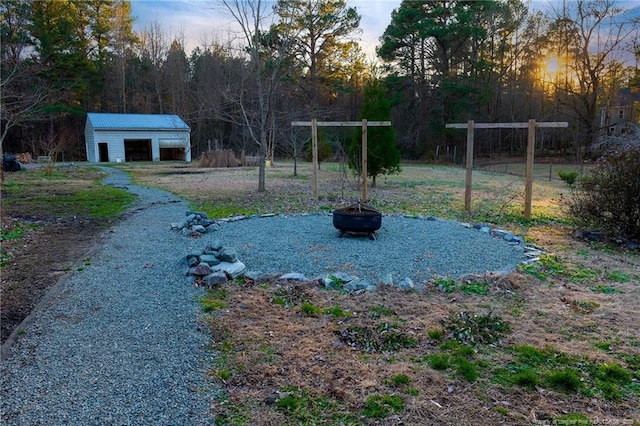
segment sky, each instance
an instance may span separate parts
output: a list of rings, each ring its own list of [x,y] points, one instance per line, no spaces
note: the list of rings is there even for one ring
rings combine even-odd
[[[229,38],[235,22],[232,17],[223,11],[217,0],[131,0],[132,14],[136,19],[134,23],[134,31],[139,32],[158,22],[164,34],[171,34],[171,40],[183,33],[187,52],[198,46],[202,46],[213,41],[218,41],[224,44]],[[379,37],[383,34],[391,19],[392,10],[399,7],[401,0],[347,0],[349,6],[356,8],[361,17],[361,24],[362,34],[358,37],[367,56],[373,58]]]
[[[140,32],[155,23],[159,24],[163,33],[170,36],[169,42],[177,37],[184,40],[187,54],[196,47],[217,42],[224,45],[232,38],[237,25],[234,20],[220,5],[219,0],[131,0],[132,14],[136,19],[134,23],[134,31]],[[379,43],[379,39],[390,22],[392,11],[400,6],[401,0],[347,0],[347,4],[351,7],[355,7],[361,16],[361,26],[362,32],[358,37],[364,52],[371,61],[375,61],[375,49]],[[639,0],[616,0],[617,5],[627,8],[633,9],[632,16],[640,16]],[[557,0],[531,0],[530,7],[549,12],[549,6]]]

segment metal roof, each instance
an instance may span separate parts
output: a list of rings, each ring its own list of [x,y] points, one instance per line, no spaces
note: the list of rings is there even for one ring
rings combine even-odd
[[[145,114],[128,114],[106,113],[87,113],[87,119],[91,124],[94,129],[105,130],[190,130],[189,126],[177,115]]]

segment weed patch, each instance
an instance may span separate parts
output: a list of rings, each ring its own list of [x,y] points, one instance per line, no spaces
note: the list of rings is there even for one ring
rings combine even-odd
[[[564,368],[560,370],[552,370],[546,375],[545,380],[549,385],[555,389],[567,392],[576,392],[582,385],[580,374],[578,370],[570,368]]]
[[[394,395],[373,395],[367,399],[363,409],[363,414],[367,417],[377,419],[382,419],[387,417],[392,414],[402,412],[404,409],[404,401],[400,396]]]
[[[417,340],[403,332],[395,325],[389,323],[383,322],[374,327],[351,326],[336,332],[342,342],[355,349],[361,350],[365,352],[396,351],[402,348],[409,348],[417,345]]]
[[[501,342],[503,334],[509,331],[511,326],[500,317],[491,313],[480,315],[473,314],[465,311],[463,311],[451,316],[443,322],[445,334],[448,338],[454,339],[463,344],[474,344],[478,343],[487,344],[493,344]]]
[[[470,281],[458,283],[452,279],[438,278],[431,283],[437,289],[445,293],[451,293],[458,291],[464,294],[487,295],[489,292],[489,283],[485,282],[480,282]]]
[[[621,294],[625,293],[621,290],[615,287],[602,284],[599,284],[595,286],[590,288],[592,292],[596,293],[607,294]]]
[[[202,308],[203,312],[212,312],[221,309],[225,308],[227,304],[224,300],[228,295],[228,291],[223,289],[217,288],[219,289],[207,289],[207,294],[198,298]]]

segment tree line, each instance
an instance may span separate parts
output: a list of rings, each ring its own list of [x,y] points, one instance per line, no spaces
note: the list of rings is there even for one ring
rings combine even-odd
[[[135,33],[129,0],[5,0],[1,3],[2,151],[42,154],[55,150],[70,159],[84,159],[84,125],[87,112],[179,114],[191,128],[193,156],[219,147],[250,155],[306,157],[309,143],[308,129],[291,128],[291,120],[356,120],[362,118],[365,88],[384,94],[390,117],[375,117],[392,120],[395,142],[404,159],[431,160],[446,147],[462,155],[465,135],[444,128],[447,123],[471,120],[492,122],[537,121],[569,121],[569,129],[545,133],[537,143],[542,151],[581,157],[600,132],[600,108],[611,104],[619,87],[640,88],[638,10],[631,14],[612,0],[575,0],[549,3],[547,11],[530,10],[522,0],[450,1],[404,0],[392,13],[377,50],[377,61],[368,60],[359,42],[360,14],[344,0],[221,0],[214,6],[231,16],[239,29],[234,37],[204,43],[187,53],[183,35],[170,38],[157,22]],[[524,149],[526,135],[504,129],[477,134],[478,155],[520,154]],[[346,154],[353,137],[352,130],[322,130],[319,142],[322,157]],[[216,13],[203,2],[203,14]]]

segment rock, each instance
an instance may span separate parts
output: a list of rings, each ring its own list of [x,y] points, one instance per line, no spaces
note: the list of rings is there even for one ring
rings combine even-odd
[[[265,402],[266,404],[271,405],[276,403],[279,399],[279,395],[275,392],[273,392],[266,397]]]
[[[275,279],[277,276],[273,274],[264,273],[259,271],[247,271],[242,275],[246,278],[250,280],[257,281],[266,281],[268,280]]]
[[[192,231],[195,232],[202,233],[200,234],[206,233],[206,230],[204,226],[200,225],[192,225],[191,228]]]
[[[217,253],[219,251],[223,248],[223,246],[220,240],[216,239],[206,246],[205,251],[206,253],[215,252]]]
[[[200,262],[200,259],[197,257],[188,257],[187,259],[187,263],[190,268],[193,267],[197,266]]]
[[[298,282],[308,281],[307,277],[303,274],[294,272],[290,273],[289,273],[282,275],[278,278],[279,280],[288,281],[300,281]]]
[[[198,218],[198,220],[207,219],[209,219],[208,218],[207,214],[203,212],[188,211],[184,214],[189,217],[189,216],[194,215],[194,217]]]
[[[238,259],[237,253],[236,253],[235,249],[229,248],[224,248],[223,246],[223,248],[219,250],[217,256],[216,256],[220,261],[232,263],[237,261]]]
[[[510,243],[516,245],[522,245],[522,247],[525,243],[524,239],[522,237],[518,236],[514,236],[511,240],[509,240]]]
[[[189,223],[190,222],[194,221],[196,217],[196,215],[192,213],[188,212],[187,211],[187,216],[185,220],[185,222]]]
[[[199,235],[199,233],[188,228],[183,228],[181,232],[184,236],[190,237],[192,236]]]
[[[232,278],[236,278],[240,276],[245,272],[246,268],[245,264],[240,261],[236,261],[231,263],[229,262],[221,262],[217,265],[211,266],[212,271],[223,271],[229,274]]]
[[[493,232],[497,235],[503,238],[504,240],[509,242],[516,238],[512,233],[501,229],[497,229]]]
[[[491,228],[487,226],[482,226],[484,227],[479,228],[480,232],[487,233],[491,233]]]
[[[382,284],[390,286],[393,285],[393,278],[391,273],[385,273],[387,274],[383,275],[381,280]]]
[[[415,288],[414,282],[409,278],[403,278],[397,285],[399,288],[404,289],[411,289],[411,290]]]
[[[233,222],[242,220],[247,219],[247,216],[243,215],[237,215],[235,216],[228,217],[226,218],[220,219],[220,221],[225,222]]]
[[[204,254],[200,256],[200,261],[212,266],[220,264],[222,262],[214,255],[208,254]]]
[[[210,274],[214,272],[210,265],[206,264],[208,263],[201,262],[194,268],[193,269],[193,274],[196,275],[201,276],[205,276]]]
[[[323,284],[327,288],[341,288],[344,284],[349,282],[357,278],[345,273],[341,272],[329,274],[322,279]]]
[[[355,279],[350,281],[343,286],[344,290],[350,291],[351,292],[361,290],[366,290],[367,288],[371,286],[371,285],[368,281],[364,279],[357,278]]]
[[[526,257],[532,258],[534,257],[538,257],[544,254],[544,251],[529,247],[525,247],[524,249],[524,253]]]
[[[205,276],[202,279],[203,284],[209,287],[213,287],[219,285],[225,284],[228,280],[226,274],[222,271],[218,271]]]
[[[204,250],[198,249],[192,249],[187,256],[188,257],[198,257],[203,254],[204,254]]]

